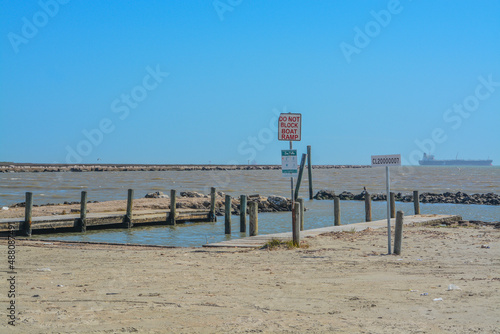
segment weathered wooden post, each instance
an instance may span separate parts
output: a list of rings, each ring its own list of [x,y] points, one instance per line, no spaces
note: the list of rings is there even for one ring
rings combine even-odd
[[[307,147],[307,155],[308,173],[309,192],[309,199],[312,200],[313,198],[313,188],[312,173],[311,154],[311,147],[309,144]]]
[[[215,213],[216,199],[216,189],[215,187],[211,187],[210,198],[210,209],[209,216],[210,222],[216,222],[217,220]]]
[[[231,196],[229,195],[225,195],[225,234],[231,234]]]
[[[401,254],[402,235],[403,225],[403,217],[404,213],[402,211],[398,211],[397,213],[395,231],[394,252],[394,254],[398,254],[397,255]]]
[[[87,205],[87,192],[82,190],[81,194],[80,209],[80,213],[79,226],[76,228],[81,232],[86,232],[87,225],[86,221]]]
[[[371,197],[369,193],[367,192],[365,192],[365,221],[367,222],[371,222],[372,220],[371,201]]]
[[[415,215],[419,215],[420,214],[419,191],[417,190],[418,191],[413,191],[413,195],[414,209],[414,213]]]
[[[292,200],[292,201],[296,201],[298,197],[301,183],[303,175],[303,171],[305,166],[306,158],[306,154],[303,154],[301,160],[300,166],[299,168],[296,186],[294,197]]]
[[[240,198],[240,231],[241,233],[245,233],[246,231],[246,218],[247,212],[246,214],[247,208],[247,196],[245,195],[241,195]]]
[[[339,226],[341,225],[340,206],[340,200],[338,196],[335,196],[334,199],[334,222],[335,226]]]
[[[390,216],[391,218],[395,218],[396,214],[395,201],[395,194],[394,192],[390,192]]]
[[[292,230],[293,240],[294,245],[298,247],[300,246],[300,222],[301,216],[300,218],[301,210],[301,205],[299,201],[296,201],[294,205],[295,209],[295,218]]]
[[[253,201],[249,201],[248,203],[249,213],[249,235],[252,236],[256,236],[258,233],[258,203]]]
[[[172,189],[171,188],[171,193],[170,198],[171,202],[170,207],[170,212],[169,216],[167,220],[167,224],[170,225],[175,225],[176,223],[176,190]]]
[[[304,210],[305,212],[304,199],[302,198],[298,198],[297,201],[298,202],[300,203],[300,231],[303,231],[304,229]]]
[[[124,224],[126,228],[130,228],[133,226],[132,219],[133,198],[134,191],[132,190],[134,189],[128,189],[127,203],[126,214]]]
[[[22,230],[23,234],[27,236],[31,236],[32,234],[32,214],[33,200],[33,196],[32,192],[26,192],[25,209],[25,219]]]

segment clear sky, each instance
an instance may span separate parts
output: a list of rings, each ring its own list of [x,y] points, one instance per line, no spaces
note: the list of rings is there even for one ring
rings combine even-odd
[[[405,164],[416,163],[424,151],[435,154],[437,158],[490,158],[500,165],[500,1],[436,1],[432,0],[370,1],[227,0],[187,1],[72,1],[64,0],[14,1],[0,0],[1,71],[0,102],[0,161],[54,163],[85,163],[248,164],[281,164],[280,150],[289,148],[289,143],[277,140],[277,114],[285,112],[302,113],[302,141],[293,143],[300,155],[311,144],[313,164],[370,164],[370,155],[400,153]]]

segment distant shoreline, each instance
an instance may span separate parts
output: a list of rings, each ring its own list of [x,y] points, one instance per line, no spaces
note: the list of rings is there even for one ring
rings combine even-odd
[[[94,172],[117,171],[209,171],[232,170],[280,170],[282,165],[234,165],[194,164],[49,164],[27,163],[0,163],[0,173],[37,172]],[[313,169],[335,169],[358,168],[371,168],[371,165],[313,165]]]

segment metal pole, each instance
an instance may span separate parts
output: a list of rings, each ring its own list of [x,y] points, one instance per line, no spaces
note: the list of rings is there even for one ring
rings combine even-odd
[[[389,166],[386,166],[386,190],[387,196],[386,194],[387,204],[387,217],[388,237],[388,254],[391,254],[391,225],[390,221],[391,217],[390,212],[391,214],[390,201],[390,177]]]

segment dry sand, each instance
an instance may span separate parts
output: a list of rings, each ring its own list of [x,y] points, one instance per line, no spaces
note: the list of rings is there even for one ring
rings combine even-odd
[[[387,237],[383,229],[355,233],[343,232],[306,239],[309,248],[269,250],[265,249],[245,250],[235,249],[165,248],[67,244],[17,240],[16,249],[18,326],[8,326],[5,315],[0,324],[0,333],[405,333],[500,333],[500,230],[492,227],[405,227],[402,255],[386,255]],[[6,279],[2,279],[0,294],[4,311],[8,304]],[[4,277],[7,260],[6,241],[1,241]],[[460,290],[447,291],[450,284],[458,286]]]

